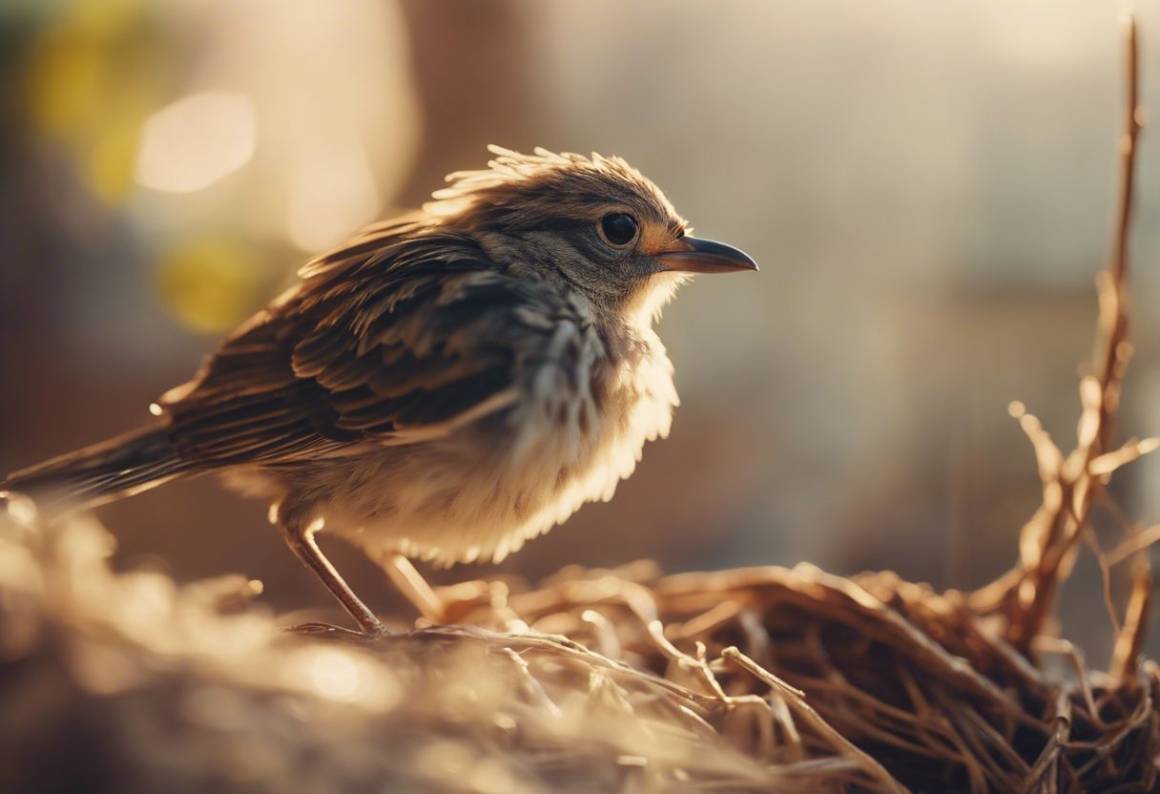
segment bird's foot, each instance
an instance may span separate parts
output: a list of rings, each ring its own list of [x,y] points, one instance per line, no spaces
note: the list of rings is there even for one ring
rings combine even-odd
[[[369,625],[359,630],[350,629],[322,622],[307,622],[285,628],[287,632],[324,639],[331,639],[364,642],[374,641],[393,635],[381,622],[374,625]]]

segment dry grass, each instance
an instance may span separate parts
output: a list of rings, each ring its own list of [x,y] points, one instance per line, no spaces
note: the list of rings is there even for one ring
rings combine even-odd
[[[938,592],[887,572],[840,578],[806,565],[664,576],[647,562],[609,571],[566,569],[534,589],[497,581],[468,582],[442,591],[456,625],[425,629],[375,642],[326,641],[283,633],[282,622],[254,606],[252,584],[234,577],[182,587],[155,573],[112,574],[107,565],[110,538],[87,518],[44,527],[27,504],[15,499],[0,527],[0,791],[417,791],[550,792],[556,791],[999,792],[1158,791],[1160,668],[1138,658],[1153,590],[1146,549],[1160,534],[1125,523],[1124,545],[1107,555],[1097,547],[1088,522],[1095,507],[1120,515],[1106,489],[1114,470],[1156,447],[1154,439],[1113,447],[1110,440],[1131,348],[1127,340],[1128,241],[1138,132],[1136,34],[1128,25],[1128,98],[1114,248],[1099,282],[1100,314],[1095,360],[1080,384],[1082,409],[1076,448],[1065,456],[1020,404],[1011,409],[1036,448],[1044,501],[1020,535],[1018,565],[977,593]],[[1083,542],[1091,545],[1106,575],[1114,564],[1131,563],[1133,590],[1118,622],[1116,649],[1107,674],[1090,671],[1074,648],[1047,630],[1056,596]]]
[[[975,612],[966,594],[936,592],[885,573],[845,579],[805,566],[663,576],[648,562],[613,571],[566,570],[538,588],[514,593],[501,582],[470,582],[448,591],[458,623],[368,643],[327,642],[284,633],[281,621],[250,605],[251,585],[239,576],[179,588],[159,573],[112,574],[106,564],[111,539],[95,524],[81,519],[53,529],[10,518],[0,530],[0,791],[115,790],[552,792],[557,791],[1155,791],[1160,745],[1160,673],[1149,661],[1121,680],[1089,673],[1064,641],[1040,639],[1033,649],[1073,659],[1077,678],[1070,685],[1054,680],[1002,638],[1002,622]]]

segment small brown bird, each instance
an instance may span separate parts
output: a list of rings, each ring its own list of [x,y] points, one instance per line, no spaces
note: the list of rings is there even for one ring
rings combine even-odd
[[[11,474],[2,488],[86,507],[134,494],[179,477],[220,471],[231,485],[271,501],[271,516],[294,551],[320,578],[367,634],[385,630],[322,554],[313,537],[324,526],[367,550],[430,618],[439,619],[438,600],[402,555],[448,563],[500,559],[571,515],[583,502],[611,497],[618,481],[631,474],[646,442],[667,435],[677,398],[665,349],[652,327],[660,309],[689,274],[758,269],[752,259],[733,247],[688,236],[685,223],[656,186],[620,158],[535,151],[533,156],[493,147],[488,170],[453,173],[421,211],[370,227],[340,249],[307,263],[298,283],[232,333],[190,382],[171,390],[149,407],[158,420],[148,427]]]

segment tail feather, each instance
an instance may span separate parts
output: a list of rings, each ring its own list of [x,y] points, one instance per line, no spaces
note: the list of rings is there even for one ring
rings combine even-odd
[[[188,471],[189,467],[173,446],[164,427],[151,427],[125,434],[12,473],[0,486],[0,490],[21,492],[39,501],[46,499],[57,500],[72,506],[90,507],[152,488]]]

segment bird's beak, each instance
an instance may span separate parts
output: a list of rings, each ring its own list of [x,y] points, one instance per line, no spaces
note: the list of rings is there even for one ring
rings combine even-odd
[[[665,271],[699,273],[719,273],[743,270],[757,271],[758,267],[755,261],[741,250],[722,243],[686,236],[678,240],[672,249],[659,254],[655,257]]]

